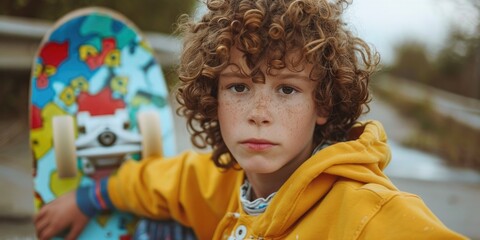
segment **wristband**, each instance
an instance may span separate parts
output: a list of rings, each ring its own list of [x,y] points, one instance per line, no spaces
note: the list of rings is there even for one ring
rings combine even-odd
[[[76,196],[76,201],[77,205],[82,212],[83,213],[90,218],[94,216],[99,212],[105,210],[113,209],[114,207],[108,195],[107,188],[108,178],[104,178],[99,182],[97,182],[93,185],[88,186],[84,186],[77,189]]]

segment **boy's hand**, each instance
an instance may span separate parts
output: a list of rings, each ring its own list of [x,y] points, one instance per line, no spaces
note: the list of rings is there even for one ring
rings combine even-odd
[[[76,192],[74,191],[62,196],[41,208],[39,212],[35,217],[34,222],[36,230],[36,233],[39,239],[49,239],[55,236],[65,229],[69,228],[69,231],[65,239],[76,239],[90,219],[81,212],[76,203]]]

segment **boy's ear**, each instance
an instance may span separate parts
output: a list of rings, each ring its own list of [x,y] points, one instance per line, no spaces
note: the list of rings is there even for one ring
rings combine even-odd
[[[328,119],[329,113],[324,109],[320,110],[317,110],[317,115],[316,124],[318,125],[322,125],[326,123]]]
[[[326,123],[328,119],[328,117],[324,116],[317,116],[316,123],[318,125],[322,125]]]

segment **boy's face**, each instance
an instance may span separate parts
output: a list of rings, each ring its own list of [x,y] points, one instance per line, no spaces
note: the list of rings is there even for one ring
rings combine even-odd
[[[285,68],[281,70],[276,70],[276,76],[265,75],[265,83],[253,83],[251,79],[243,76],[237,66],[244,66],[241,52],[234,47],[231,51],[231,64],[220,74],[218,92],[218,115],[222,136],[226,145],[241,167],[248,173],[274,173],[282,169],[292,172],[308,158],[313,150],[313,132],[316,124],[325,124],[327,117],[318,116],[313,97],[313,92],[316,86],[316,82],[309,79],[312,66],[307,64],[301,72],[293,72]],[[292,53],[289,57],[295,57]],[[262,72],[266,72],[264,67]]]

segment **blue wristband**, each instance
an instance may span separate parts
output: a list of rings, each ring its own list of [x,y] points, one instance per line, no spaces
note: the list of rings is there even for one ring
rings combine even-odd
[[[100,190],[101,198],[102,198],[106,205],[106,209],[115,209],[115,208],[108,194],[107,183],[108,185],[108,178],[103,178],[100,182]]]
[[[94,185],[86,186],[81,187],[77,189],[76,195],[76,199],[77,205],[82,212],[87,216],[91,218],[99,212],[104,210],[115,209],[108,195],[107,188],[108,178],[103,178],[100,182],[96,182]]]
[[[78,188],[76,192],[76,201],[77,205],[82,212],[84,214],[90,218],[91,218],[96,215],[97,211],[92,203],[89,198],[89,192],[95,188],[95,184],[90,186],[86,186]]]

